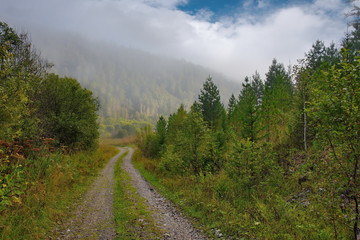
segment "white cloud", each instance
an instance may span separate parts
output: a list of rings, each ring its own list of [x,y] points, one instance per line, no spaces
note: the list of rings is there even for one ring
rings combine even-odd
[[[151,6],[158,7],[173,8],[180,5],[186,4],[189,1],[185,0],[142,0],[143,3]]]
[[[215,14],[211,11],[207,9],[200,9],[200,11],[199,9],[195,15],[196,19],[202,21],[211,21],[211,19],[214,15]]]
[[[2,19],[22,30],[30,30],[34,26],[76,32],[90,39],[106,41],[152,52],[185,59],[212,68],[240,81],[247,75],[253,74],[257,70],[265,74],[274,56],[285,64],[294,63],[308,51],[315,40],[320,39],[328,43],[332,41],[338,42],[346,30],[346,24],[343,18],[343,13],[347,7],[339,0],[317,0],[310,4],[306,4],[281,9],[260,17],[244,14],[240,17],[221,18],[218,22],[209,22],[212,13],[204,9],[193,16],[176,9],[179,4],[185,4],[187,0],[75,0],[71,1],[57,0],[0,0],[0,15]],[[265,7],[269,0],[247,0],[244,4],[248,6],[255,4]],[[332,14],[326,14],[330,9]]]

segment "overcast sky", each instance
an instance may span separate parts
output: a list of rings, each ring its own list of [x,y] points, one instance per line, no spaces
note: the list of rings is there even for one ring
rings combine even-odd
[[[31,29],[39,28],[45,30],[50,28],[57,31],[69,31],[78,33],[91,40],[104,41],[151,52],[187,60],[211,68],[224,74],[235,80],[242,81],[245,76],[252,75],[257,69],[262,75],[267,71],[272,59],[276,58],[285,65],[294,64],[309,50],[313,42],[319,39],[328,43],[339,44],[347,29],[346,21],[344,14],[352,8],[345,0],[202,0],[30,0],[0,0],[0,20],[8,23],[19,31],[25,31],[31,33]]]

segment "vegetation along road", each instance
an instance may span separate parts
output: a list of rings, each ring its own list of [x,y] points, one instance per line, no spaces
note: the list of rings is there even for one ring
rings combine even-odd
[[[113,217],[114,170],[115,163],[124,152],[124,149],[121,149],[120,153],[113,157],[101,172],[85,195],[82,203],[80,204],[72,217],[60,227],[56,230],[57,239],[114,239],[116,236],[115,224]]]
[[[77,208],[72,217],[66,222],[56,229],[55,234],[57,239],[114,239],[117,237],[115,224],[113,218],[114,172],[115,165],[120,156],[124,154],[127,149],[122,147],[119,153],[111,159],[85,195],[82,203]],[[134,167],[131,162],[132,157],[134,150],[128,147],[129,152],[122,161],[122,169],[128,173],[131,178],[132,183],[140,197],[144,198],[148,208],[151,213],[155,223],[159,229],[163,230],[163,239],[195,239],[207,239],[197,230],[191,224],[173,205],[173,204],[159,194],[140,174]]]
[[[145,198],[148,205],[153,214],[153,218],[160,229],[165,230],[164,239],[180,240],[187,239],[197,240],[200,239],[206,239],[198,230],[194,228],[191,224],[173,205],[173,204],[162,196],[146,181],[143,178],[140,174],[134,167],[131,162],[131,160],[134,150],[131,148],[129,148],[129,153],[124,159],[122,168],[131,176],[132,182],[136,189],[138,193],[141,197]]]

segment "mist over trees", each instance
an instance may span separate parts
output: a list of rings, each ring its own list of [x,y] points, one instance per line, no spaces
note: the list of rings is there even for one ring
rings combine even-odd
[[[43,55],[54,64],[53,70],[58,74],[75,77],[84,86],[92,90],[99,99],[101,106],[99,113],[103,117],[145,120],[155,120],[161,115],[167,115],[174,111],[180,103],[190,107],[201,87],[203,79],[211,75],[218,85],[225,100],[230,97],[231,93],[240,89],[240,84],[228,80],[220,74],[182,60],[178,60],[143,52],[139,50],[112,45],[101,44],[88,41],[77,35],[69,34],[65,36],[48,33],[39,32],[33,35],[35,44],[41,49]]]

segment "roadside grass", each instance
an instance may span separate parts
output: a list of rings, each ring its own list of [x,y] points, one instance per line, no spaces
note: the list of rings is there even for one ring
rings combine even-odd
[[[183,211],[190,219],[195,226],[213,239],[216,238],[215,233],[216,229],[223,224],[224,219],[219,218],[215,219],[212,209],[208,215],[202,208],[206,204],[208,208],[211,203],[201,192],[197,190],[199,186],[194,179],[176,176],[168,177],[159,177],[155,172],[158,159],[147,159],[142,156],[140,151],[136,149],[133,156],[133,163],[135,167],[147,181],[151,183],[162,195],[171,201]]]
[[[134,166],[140,171],[141,175],[155,187],[162,195],[170,200],[182,210],[192,221],[195,226],[200,229],[211,239],[253,239],[253,233],[261,230],[264,231],[264,225],[254,219],[263,217],[257,215],[257,209],[264,206],[262,202],[252,202],[249,206],[249,202],[241,202],[235,203],[225,200],[221,200],[214,189],[218,188],[218,183],[222,181],[226,181],[223,174],[204,176],[181,176],[177,175],[169,176],[165,176],[159,173],[156,168],[159,160],[155,159],[148,159],[142,156],[140,151],[136,150],[134,154]],[[265,234],[259,239],[268,239]],[[291,238],[280,238],[279,239],[293,239]],[[287,227],[285,222],[282,226]],[[272,231],[279,231],[279,229],[275,229]],[[291,228],[290,224],[287,228]]]
[[[114,203],[114,207],[115,221],[117,226],[118,238],[116,239],[123,240],[146,239],[151,240],[162,239],[162,232],[156,225],[151,215],[146,206],[145,199],[139,196],[135,188],[132,184],[131,179],[127,172],[123,170],[121,166],[124,158],[128,153],[128,151],[121,156],[115,167],[115,180]]]
[[[227,201],[220,200],[215,196],[214,187],[215,183],[218,182],[217,178],[222,176],[208,176],[204,177],[186,176],[172,175],[174,176],[165,176],[156,171],[159,159],[148,159],[142,156],[140,151],[136,150],[134,154],[133,161],[135,167],[147,181],[148,181],[165,197],[173,202],[177,206],[191,219],[194,226],[201,230],[211,239],[252,239],[248,233],[248,229],[252,229],[256,231],[258,227],[257,222],[250,221],[251,217],[249,214],[239,214],[239,209],[235,207]],[[245,225],[246,222],[250,224]],[[247,218],[246,220],[241,218]]]
[[[65,219],[69,216],[76,204],[100,170],[118,150],[110,146],[106,146],[101,144],[98,150],[93,152],[81,152],[70,155],[57,154],[55,153],[48,156],[37,158],[30,167],[24,168],[23,183],[29,185],[25,193],[16,205],[9,207],[0,213],[0,239],[43,239],[52,234],[52,230]]]
[[[315,194],[307,196],[311,201],[315,196],[314,204],[306,205],[307,198],[302,199],[298,197],[308,190],[310,185],[300,187],[298,191],[294,190],[295,194],[287,194],[297,184],[296,180],[287,179],[286,193],[282,195],[277,192],[277,187],[262,188],[258,191],[251,192],[250,197],[246,190],[239,190],[237,186],[233,184],[223,171],[215,175],[197,176],[164,175],[158,169],[159,159],[148,159],[142,156],[138,149],[134,154],[134,164],[144,178],[148,181],[165,197],[173,202],[188,216],[193,220],[193,224],[204,231],[212,239],[315,239],[328,240],[333,239],[335,226],[327,223],[331,216],[322,215],[325,211],[322,205],[323,198]],[[350,239],[350,235],[346,233],[345,229],[337,229],[338,239]],[[292,199],[299,202],[290,203]],[[331,208],[332,202],[328,202]]]

